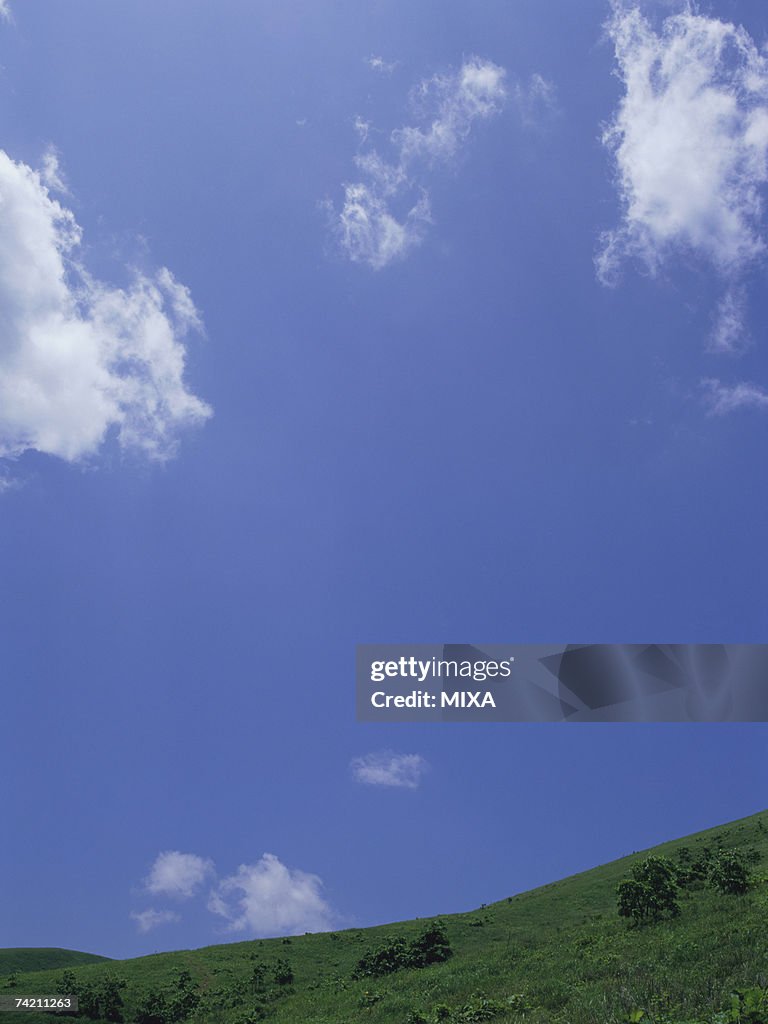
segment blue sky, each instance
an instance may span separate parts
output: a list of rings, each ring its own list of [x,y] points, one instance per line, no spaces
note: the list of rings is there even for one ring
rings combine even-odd
[[[0,945],[64,946],[123,956],[240,938],[465,910],[671,837],[766,807],[765,726],[732,724],[677,726],[363,726],[354,722],[354,644],[362,642],[760,642],[765,639],[768,371],[765,291],[768,15],[760,3],[721,0],[692,11],[672,3],[533,3],[284,3],[12,0],[0,29],[0,400],[3,701]]]

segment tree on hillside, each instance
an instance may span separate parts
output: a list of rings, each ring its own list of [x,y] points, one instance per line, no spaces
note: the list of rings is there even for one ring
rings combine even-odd
[[[665,916],[677,916],[680,912],[677,897],[679,892],[675,867],[667,858],[652,856],[632,866],[632,878],[621,881],[617,888],[618,912],[620,916],[630,917],[638,924],[645,922],[658,920]]]
[[[742,895],[749,890],[751,883],[751,876],[746,858],[734,849],[727,851],[720,851],[712,861],[709,873],[709,880],[712,886],[721,893],[732,895]]]

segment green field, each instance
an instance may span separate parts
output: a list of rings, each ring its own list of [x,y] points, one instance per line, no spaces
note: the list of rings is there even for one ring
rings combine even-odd
[[[414,943],[430,922],[425,920],[284,939],[259,940],[71,967],[77,986],[97,986],[107,979],[122,981],[120,1015],[124,1021],[160,1024],[184,1020],[217,1024],[247,1024],[261,1020],[302,1024],[421,1024],[471,1024],[476,1021],[584,1024],[639,1021],[767,1024],[768,1000],[755,991],[736,999],[732,991],[758,990],[768,984],[768,811],[664,845],[466,913],[441,917],[453,953],[447,960],[418,968],[404,968],[376,977],[353,978],[362,956],[400,937]],[[704,881],[679,891],[680,915],[635,925],[617,914],[616,885],[651,853],[679,861],[681,847],[688,847],[695,859],[704,849],[752,851],[753,874],[749,891],[741,895],[723,894]],[[0,980],[0,994],[62,992],[62,969],[43,969],[43,959],[33,962],[38,969]],[[42,1022],[50,1015],[0,1014],[3,1020]],[[14,955],[31,951],[0,951],[0,964],[13,963]]]
[[[16,971],[33,972],[59,968],[66,968],[96,962],[108,962],[107,958],[93,954],[58,948],[16,948],[14,949],[0,949],[0,979],[4,976]]]

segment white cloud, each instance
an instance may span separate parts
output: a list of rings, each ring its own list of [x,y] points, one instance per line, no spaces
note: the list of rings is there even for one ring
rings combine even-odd
[[[170,896],[183,899],[192,897],[213,873],[214,869],[213,862],[197,855],[175,851],[165,851],[158,855],[145,882],[146,889],[152,894]]]
[[[222,880],[211,893],[208,905],[210,911],[227,919],[230,931],[245,931],[254,936],[264,936],[321,931],[333,928],[334,913],[322,894],[322,880],[315,875],[287,867],[273,854],[266,853],[256,864],[240,866],[235,874]]]
[[[350,767],[354,778],[359,782],[370,785],[416,789],[420,785],[421,779],[428,766],[426,760],[419,754],[398,754],[388,751],[378,753],[372,753],[352,760]]]
[[[49,151],[39,172],[0,151],[0,456],[14,457],[31,448],[72,461],[95,454],[109,433],[114,433],[123,448],[138,450],[157,460],[172,455],[180,428],[202,423],[212,413],[208,406],[188,391],[184,382],[185,334],[202,326],[188,290],[165,268],[152,277],[136,272],[130,286],[122,290],[94,279],[77,260],[81,232],[72,213],[50,194],[63,188],[55,153]]]
[[[151,908],[141,912],[133,912],[129,915],[137,924],[138,930],[143,933],[146,933],[165,924],[178,922],[180,919],[179,915],[171,911],[159,911]]]
[[[454,157],[464,139],[469,135],[474,121],[488,118],[499,112],[507,96],[504,80],[506,76],[505,70],[492,62],[472,58],[461,66],[457,74],[448,76],[437,76],[420,84],[417,94],[421,106],[427,110],[436,109],[436,113],[428,127],[407,126],[392,132],[392,139],[399,151],[399,168],[405,173],[410,164],[422,159],[432,162],[446,162]]]
[[[366,62],[372,70],[385,74],[390,74],[394,71],[398,64],[398,61],[387,62],[382,57],[373,55],[365,60]]]
[[[0,0],[0,18],[3,18],[10,21],[11,15],[11,11],[9,3],[9,0]]]
[[[345,202],[338,221],[338,230],[341,243],[350,259],[357,262],[365,262],[375,269],[380,269],[395,260],[402,257],[411,249],[422,241],[426,225],[430,223],[429,199],[424,194],[400,220],[390,211],[387,199],[374,186],[358,183],[345,186]]]
[[[499,112],[506,98],[504,68],[473,56],[454,74],[434,77],[421,83],[416,92],[416,98],[422,111],[422,123],[397,129],[389,136],[396,156],[388,163],[375,149],[359,155],[355,162],[364,180],[344,185],[344,201],[341,211],[333,214],[335,230],[343,250],[350,259],[380,269],[405,255],[423,240],[426,228],[431,222],[429,198],[424,179],[428,170],[435,165],[448,163],[453,159],[476,121],[489,118]],[[356,127],[364,142],[370,126],[356,122]]]
[[[768,392],[758,385],[748,382],[741,382],[734,385],[724,385],[718,379],[710,378],[701,382],[704,390],[704,400],[711,415],[725,415],[734,411],[747,408],[768,409]]]
[[[623,259],[637,257],[654,273],[672,252],[693,253],[710,263],[729,282],[766,249],[761,232],[762,203],[759,191],[768,179],[768,63],[744,28],[693,12],[693,8],[666,18],[657,33],[635,5],[614,0],[614,11],[608,27],[625,92],[603,141],[615,157],[617,186],[623,209],[622,226],[604,235],[596,264],[598,275],[605,284],[615,283]]]
[[[49,147],[43,155],[42,165],[39,172],[41,180],[46,187],[51,191],[61,194],[68,194],[69,191],[63,178],[57,151],[54,147]]]

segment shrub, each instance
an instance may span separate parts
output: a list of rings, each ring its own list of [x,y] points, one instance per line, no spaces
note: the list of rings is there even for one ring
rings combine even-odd
[[[412,966],[409,944],[402,938],[395,938],[394,940],[363,956],[358,962],[352,976],[355,980],[367,977],[376,977],[392,973],[398,970]]]
[[[747,892],[751,884],[750,872],[745,857],[735,850],[721,851],[716,855],[711,864],[709,874],[709,881],[713,888],[724,894],[739,895]]]
[[[289,962],[283,959],[279,959],[275,965],[273,975],[275,982],[279,985],[288,985],[292,984],[294,980],[294,976],[292,968]]]
[[[482,995],[478,995],[473,1000],[466,1004],[457,1011],[456,1020],[460,1024],[476,1024],[493,1019],[509,1009],[506,1005],[496,1000],[488,998]]]
[[[138,1007],[136,1014],[136,1024],[167,1024],[167,1009],[165,996],[162,992],[156,991],[150,991],[142,1000]]]
[[[266,987],[266,969],[264,965],[260,964],[256,964],[253,969],[250,981],[250,987],[254,993],[260,993],[264,991]]]
[[[361,1008],[369,1008],[380,1002],[383,997],[379,993],[365,990],[359,998],[358,1003]]]
[[[388,943],[365,955],[358,962],[351,977],[356,980],[367,977],[377,977],[408,968],[422,968],[448,959],[453,953],[442,922],[434,921],[428,925],[417,939],[409,943],[403,937],[397,937]]]
[[[636,923],[658,920],[665,915],[674,916],[679,915],[677,873],[672,863],[665,858],[652,856],[632,867],[632,879],[625,879],[617,886],[618,911],[619,915],[633,918]]]
[[[166,1020],[171,1024],[177,1024],[188,1019],[197,1008],[200,1000],[196,985],[188,971],[182,970],[177,977],[176,984],[176,989],[171,996],[167,1005],[166,1014]]]
[[[118,1024],[123,1021],[122,1009],[124,1004],[120,993],[126,986],[126,981],[109,975],[92,983],[78,982],[74,973],[70,970],[65,970],[56,984],[60,993],[77,997],[79,1006],[78,1015],[93,1020],[105,1021],[111,1024]]]
[[[428,1024],[428,1019],[421,1012],[414,1010],[410,1010],[406,1016],[405,1020],[405,1024]]]
[[[730,1007],[727,1016],[727,1020],[741,1024],[765,1024],[768,1019],[768,988],[750,988],[750,989],[732,992]]]
[[[427,966],[434,963],[443,962],[452,956],[452,949],[443,923],[439,921],[433,921],[425,929],[416,941],[411,944],[411,955],[414,962],[413,966],[420,967]]]

